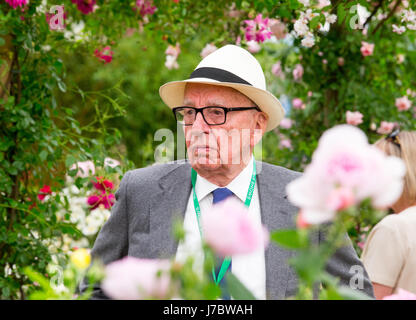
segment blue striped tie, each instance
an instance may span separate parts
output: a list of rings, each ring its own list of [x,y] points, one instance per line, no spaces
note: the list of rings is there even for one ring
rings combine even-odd
[[[233,195],[232,191],[226,188],[217,188],[212,192],[213,194],[213,204],[219,203],[220,202]],[[221,280],[219,284],[222,291],[222,298],[225,300],[230,300],[230,295],[227,293],[225,275]],[[220,257],[216,257],[217,263],[216,262],[215,272],[217,276],[218,276],[221,266],[224,260],[224,258]],[[231,272],[232,265],[230,261],[229,269],[228,267],[227,272]]]

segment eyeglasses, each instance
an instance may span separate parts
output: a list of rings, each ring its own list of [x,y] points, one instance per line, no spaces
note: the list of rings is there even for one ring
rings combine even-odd
[[[209,106],[201,108],[197,108],[184,106],[172,108],[176,121],[186,126],[193,125],[196,119],[198,113],[201,112],[204,120],[208,125],[220,125],[226,123],[226,117],[228,112],[235,111],[242,111],[254,109],[261,111],[258,107],[247,107],[229,108],[217,106]]]
[[[398,137],[397,137],[400,132],[400,129],[396,129],[396,130],[392,132],[387,136],[386,135],[386,140],[390,141],[394,144],[400,148],[401,148],[401,146]]]

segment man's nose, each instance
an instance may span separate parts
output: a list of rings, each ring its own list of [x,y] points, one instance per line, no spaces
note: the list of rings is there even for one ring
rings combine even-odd
[[[198,112],[196,116],[195,120],[192,126],[192,129],[197,129],[206,132],[208,132],[210,129],[209,125],[206,122],[203,117],[202,112]]]

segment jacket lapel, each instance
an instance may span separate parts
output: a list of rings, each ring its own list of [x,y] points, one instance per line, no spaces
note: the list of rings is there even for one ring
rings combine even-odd
[[[271,170],[271,166],[257,162],[257,167],[262,166],[261,170],[257,177],[261,214],[262,222],[270,232],[280,229],[287,229],[293,227],[293,221],[291,221],[291,217],[286,210],[288,201],[285,191],[285,186],[279,178],[279,173],[275,170]],[[289,267],[286,260],[291,256],[291,252],[282,248],[271,242],[268,246],[265,252],[266,272],[266,293],[267,299],[284,299],[288,281],[289,271]]]
[[[159,183],[160,191],[154,194],[151,200],[150,213],[150,219],[152,239],[159,239],[150,245],[156,250],[158,257],[168,257],[176,254],[178,243],[173,237],[172,232],[172,221],[177,218],[183,221],[189,198],[192,189],[191,178],[191,167],[188,162],[184,162],[170,171],[159,179]],[[270,166],[256,160],[256,167],[262,169],[258,170],[257,179],[262,222],[270,232],[280,229],[285,229],[293,227],[293,223],[287,211],[288,203],[284,185],[279,178],[279,173]],[[289,267],[286,260],[291,256],[291,252],[280,247],[273,243],[270,243],[265,251],[266,269],[266,287],[267,299],[284,299],[288,280]]]
[[[178,242],[174,237],[172,232],[173,228],[173,223],[176,219],[183,221],[187,205],[191,190],[191,166],[186,161],[170,171],[159,179],[159,184],[160,190],[154,194],[151,200],[150,211],[151,238],[154,240],[150,247],[156,248],[155,255],[166,258],[170,257],[176,253]]]

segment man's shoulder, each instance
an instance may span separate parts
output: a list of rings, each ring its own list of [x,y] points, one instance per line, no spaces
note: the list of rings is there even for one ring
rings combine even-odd
[[[272,178],[278,176],[281,181],[290,181],[300,177],[302,174],[302,172],[295,171],[284,167],[264,162],[259,161],[257,166],[261,166],[260,172],[259,172],[261,175],[262,171],[264,175],[269,176]]]
[[[155,163],[151,165],[144,167],[130,170],[125,173],[125,177],[128,176],[129,182],[134,181],[139,181],[142,183],[153,182],[162,178],[172,172],[176,170],[186,170],[190,168],[189,161],[185,160],[178,160],[165,163]]]

